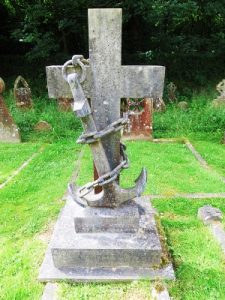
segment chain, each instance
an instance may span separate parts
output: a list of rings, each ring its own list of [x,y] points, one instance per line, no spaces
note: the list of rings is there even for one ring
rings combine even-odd
[[[120,146],[120,150],[122,159],[123,159],[121,163],[115,168],[111,171],[103,175],[96,180],[92,182],[88,183],[82,187],[78,190],[78,193],[81,198],[83,197],[92,191],[95,187],[99,186],[103,186],[115,180],[118,176],[122,169],[130,167],[129,166],[129,161],[127,156],[125,152],[126,148],[126,146],[125,145],[121,143]]]
[[[111,171],[101,176],[96,180],[92,182],[85,185],[78,190],[79,197],[81,198],[91,192],[95,187],[99,186],[103,186],[115,180],[118,176],[122,169],[129,167],[129,163],[128,158],[125,152],[126,148],[125,144],[120,143],[120,154],[122,160],[120,164]],[[116,132],[122,129],[124,125],[128,123],[128,117],[124,117],[126,118],[121,118],[116,121],[111,123],[104,129],[100,131],[96,131],[82,134],[77,141],[77,143],[83,143],[88,144],[93,143],[105,136],[113,132]],[[65,80],[68,82],[68,76],[71,75],[67,73],[67,68],[72,65],[75,67],[79,65],[81,69],[81,73],[78,79],[79,83],[83,83],[86,78],[86,68],[85,64],[88,65],[90,61],[85,59],[82,55],[74,55],[71,60],[67,61],[64,65],[62,70],[62,74]],[[75,84],[72,88],[76,88]]]
[[[121,118],[116,121],[112,123],[104,129],[100,131],[96,131],[88,133],[83,133],[79,138],[77,141],[77,143],[84,144],[89,144],[95,142],[99,139],[111,133],[116,132],[122,129],[128,122],[128,118],[126,116],[125,118]]]

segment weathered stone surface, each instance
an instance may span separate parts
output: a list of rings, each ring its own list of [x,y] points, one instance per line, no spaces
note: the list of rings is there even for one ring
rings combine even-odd
[[[51,131],[52,129],[52,127],[48,122],[44,121],[40,121],[35,125],[34,130],[37,131]]]
[[[187,102],[185,101],[181,101],[177,103],[177,107],[182,110],[187,110],[189,106]]]
[[[175,84],[172,82],[171,82],[167,85],[166,89],[167,87],[167,92],[168,98],[171,103],[173,103],[177,101],[176,92],[177,88]]]
[[[74,220],[76,233],[97,233],[101,232],[114,233],[124,232],[125,233],[134,233],[138,231],[139,227],[139,219],[140,219],[138,206],[135,202],[131,201],[130,202],[122,205],[117,208],[113,209],[109,208],[100,208],[88,207],[84,209],[82,207],[76,206],[75,216]]]
[[[16,143],[20,142],[20,139],[19,130],[16,125],[6,106],[4,102],[4,99],[2,95],[0,95],[0,142],[7,142],[12,143],[10,142]],[[0,81],[0,91],[2,91],[3,93],[5,86],[4,82],[1,78]]]
[[[217,90],[219,94],[216,99],[215,98],[212,102],[212,106],[216,108],[225,107],[225,80],[224,78],[221,82],[220,81],[216,87]]]
[[[144,98],[140,103],[139,107],[135,109],[132,110],[132,103],[138,104],[139,102],[136,103],[132,101],[132,102],[128,101],[128,106],[127,111],[123,112],[123,116],[129,115],[129,122],[127,126],[125,126],[124,131],[124,135],[126,139],[152,139],[153,123],[153,100],[149,98]]]
[[[221,213],[220,209],[213,207],[210,205],[206,205],[200,208],[199,207],[198,214],[198,218],[202,220],[205,225],[210,224],[216,221],[221,221],[222,219],[222,211]]]
[[[32,108],[32,102],[31,91],[27,82],[22,76],[18,76],[15,81],[14,86],[14,96],[16,103],[17,108],[28,109]],[[23,86],[20,86],[21,85]]]
[[[144,276],[150,276],[154,277],[160,274],[160,266],[162,251],[160,242],[154,218],[154,212],[148,202],[141,199],[136,199],[136,203],[139,208],[140,219],[139,224],[140,224],[138,232],[134,233],[112,233],[108,232],[88,233],[75,233],[74,226],[74,219],[81,208],[74,202],[69,198],[64,208],[56,225],[50,245],[40,272],[39,279],[42,280],[69,278],[73,280],[108,280],[127,280]],[[170,279],[175,278],[171,267],[164,268],[166,275]],[[162,273],[165,272],[161,269]]]
[[[57,99],[58,105],[58,107],[60,111],[72,111],[72,104],[74,100],[72,99],[74,98],[70,98],[62,97],[63,98],[59,98]]]
[[[157,284],[152,288],[151,293],[152,298],[150,299],[155,300],[169,300],[171,299],[169,295],[169,293],[166,287],[161,284],[159,284],[155,283]]]
[[[153,101],[153,110],[156,112],[164,112],[166,111],[166,107],[165,103],[162,98],[158,97],[156,98],[154,98]]]
[[[0,94],[2,94],[4,92],[5,88],[5,84],[2,78],[0,76]]]

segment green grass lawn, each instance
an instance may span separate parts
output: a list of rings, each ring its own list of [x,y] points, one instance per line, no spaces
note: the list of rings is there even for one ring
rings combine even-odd
[[[40,146],[39,144],[26,143],[20,144],[12,144],[0,143],[0,158],[1,156],[0,163],[0,184],[4,182],[8,177],[28,159],[33,153],[37,151]]]
[[[60,200],[65,191],[76,161],[79,147],[74,143],[70,143],[54,144],[46,146],[45,150],[41,153],[10,183],[0,191],[0,242],[1,246],[0,251],[0,298],[5,300],[18,299],[39,299],[43,290],[43,285],[37,282],[38,270],[43,258],[46,245],[40,240],[39,233],[46,229],[49,223],[56,219],[60,209],[63,204]],[[15,149],[13,144],[12,149]],[[11,161],[8,161],[9,166]]]
[[[0,191],[0,241],[1,245],[0,254],[0,298],[9,300],[14,299],[39,299],[45,286],[37,281],[38,271],[43,259],[47,245],[42,238],[48,227],[57,217],[63,203],[60,199],[64,193],[70,177],[74,169],[76,159],[81,148],[73,142],[61,143],[47,145],[43,152],[38,154],[24,170],[10,183]],[[225,213],[225,199],[190,200],[184,199],[172,199],[160,200],[153,200],[153,205],[158,209],[167,238],[169,247],[176,269],[177,281],[168,283],[170,294],[176,299],[225,299],[225,281],[224,258],[220,249],[208,231],[196,217],[198,208],[205,204],[211,204],[217,206]],[[181,144],[154,144],[147,142],[128,142],[128,152],[131,162],[131,168],[132,180],[138,173],[143,164],[151,169],[147,193],[154,192],[189,191],[194,185],[194,191],[220,191],[225,186],[220,181],[216,172],[211,173],[201,168],[190,152]],[[99,300],[136,299],[150,299],[150,282],[146,280],[128,283],[110,284],[75,284],[63,283],[59,284],[59,294],[61,299]],[[92,163],[89,153],[85,148],[79,182],[85,182],[92,177]],[[122,177],[124,185],[131,185],[126,173]],[[6,170],[12,165],[9,159],[4,161]],[[1,152],[7,156],[10,151],[10,146],[5,144],[7,151]],[[29,144],[34,151],[38,145]],[[192,176],[196,178],[192,182]],[[11,146],[14,151],[15,145]]]
[[[61,200],[73,171],[81,147],[74,143],[81,130],[80,123],[71,113],[59,113],[55,102],[43,97],[34,99],[34,109],[30,111],[19,111],[12,100],[12,96],[9,92],[6,96],[7,104],[20,129],[23,141],[29,141],[29,143],[16,145],[0,144],[0,183],[4,182],[20,165],[39,149],[43,142],[49,142],[41,152],[6,186],[0,192],[0,299],[9,300],[40,299],[45,286],[37,281],[38,271],[43,259],[47,244],[46,239],[50,234],[48,229],[56,220],[60,210],[64,204]],[[127,151],[130,161],[130,169],[122,171],[121,182],[124,187],[131,186],[144,165],[148,171],[148,182],[145,194],[161,194],[170,196],[176,193],[209,192],[225,192],[225,186],[219,175],[225,176],[225,145],[220,144],[225,126],[225,109],[212,109],[204,97],[192,100],[188,111],[181,111],[169,105],[165,114],[158,113],[154,115],[154,137],[188,137],[212,168],[211,170],[203,169],[185,145],[177,143],[169,144],[156,144],[148,142],[127,142]],[[196,217],[198,208],[205,204],[211,204],[219,208],[225,213],[225,199],[212,199],[192,200],[172,198],[163,200],[155,199],[152,203],[159,212],[176,272],[176,282],[167,282],[171,297],[176,300],[225,300],[225,261],[222,252],[207,229]],[[95,300],[143,300],[150,299],[150,282],[146,280],[128,283],[96,284],[81,284],[59,283],[59,291],[60,299]],[[93,165],[89,149],[85,147],[81,165],[81,169],[77,184],[83,184],[93,180]],[[34,132],[34,125],[40,120],[48,121],[54,127],[51,132],[40,133]]]
[[[204,140],[206,141],[198,141],[194,140],[193,143],[198,152],[199,152],[208,163],[209,165],[215,169],[219,173],[223,176],[225,177],[225,145],[210,141]]]
[[[225,192],[225,185],[216,171],[207,170],[203,168],[184,144],[175,143],[173,144],[158,144],[142,141],[137,142],[127,142],[127,153],[130,160],[130,168],[122,172],[121,179],[121,185],[125,187],[131,186],[141,170],[142,165],[146,167],[148,171],[148,181],[145,194],[157,194],[172,195],[178,193],[198,193],[202,192],[206,193],[213,192]],[[93,165],[89,148],[85,147],[84,155],[82,161],[80,174],[77,182],[82,185],[86,182],[92,180],[92,172],[91,172]]]

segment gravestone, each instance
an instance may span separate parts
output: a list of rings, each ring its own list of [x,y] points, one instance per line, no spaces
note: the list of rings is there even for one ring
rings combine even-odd
[[[127,103],[127,105],[125,105],[125,109],[123,110],[122,114],[124,117],[128,116],[129,120],[128,119],[128,123],[124,128],[123,134],[125,138],[126,139],[130,139],[134,140],[141,139],[147,139],[152,140],[153,126],[153,100],[149,98],[145,98],[140,101],[135,101],[130,99],[126,99]]]
[[[2,93],[4,92],[5,86],[4,82],[0,77],[0,142],[16,143],[20,142],[20,138],[19,131],[13,119],[6,106],[4,102],[4,97],[3,99]]]
[[[32,108],[32,102],[31,91],[29,86],[27,82],[22,76],[18,76],[15,81],[14,86],[14,97],[16,102],[16,106],[21,109],[28,109]]]
[[[89,9],[88,13],[89,29],[89,60],[84,59],[81,55],[76,55],[62,66],[53,66],[47,67],[47,76],[49,96],[54,98],[74,96],[74,110],[83,123],[84,132],[77,142],[89,144],[93,155],[96,168],[100,177],[95,181],[82,187],[78,187],[72,184],[69,185],[70,196],[57,222],[43,263],[40,270],[39,280],[43,281],[69,279],[75,281],[89,281],[126,280],[138,279],[143,277],[175,279],[173,269],[170,263],[163,264],[162,259],[164,255],[154,216],[155,212],[150,205],[149,199],[141,196],[147,182],[147,171],[143,169],[132,188],[124,189],[119,186],[119,175],[121,170],[130,166],[125,151],[125,146],[120,142],[122,129],[128,120],[120,117],[120,98],[137,98],[162,96],[165,68],[161,66],[121,66],[121,43],[122,9]],[[102,187],[101,193],[95,195],[94,190],[97,185]],[[87,99],[91,98],[91,106]]]
[[[212,102],[213,107],[225,107],[225,80],[224,78],[221,82],[220,81],[216,87],[217,90],[219,94],[216,99],[215,98]]]

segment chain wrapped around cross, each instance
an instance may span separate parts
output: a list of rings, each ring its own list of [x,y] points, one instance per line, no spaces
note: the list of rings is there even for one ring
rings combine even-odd
[[[122,9],[93,9],[88,11],[89,29],[89,59],[84,59],[83,55],[76,55],[62,66],[51,66],[47,67],[47,74],[48,90],[50,98],[70,97],[73,96],[74,100],[73,108],[77,116],[81,119],[84,132],[77,141],[81,143],[89,144],[93,155],[94,161],[99,177],[97,180],[82,187],[78,187],[73,184],[68,186],[74,200],[83,206],[108,207],[114,208],[125,202],[141,195],[144,190],[147,180],[147,170],[143,168],[133,187],[124,189],[119,186],[119,175],[122,169],[127,168],[129,164],[124,145],[120,143],[121,137],[121,131],[123,127],[127,122],[127,118],[121,118],[120,111],[120,106],[121,98],[149,98],[162,97],[165,69],[161,66],[125,66],[121,64],[121,44],[122,22]],[[93,188],[97,186],[102,186],[102,192],[95,194]],[[89,104],[89,98],[92,100]]]

